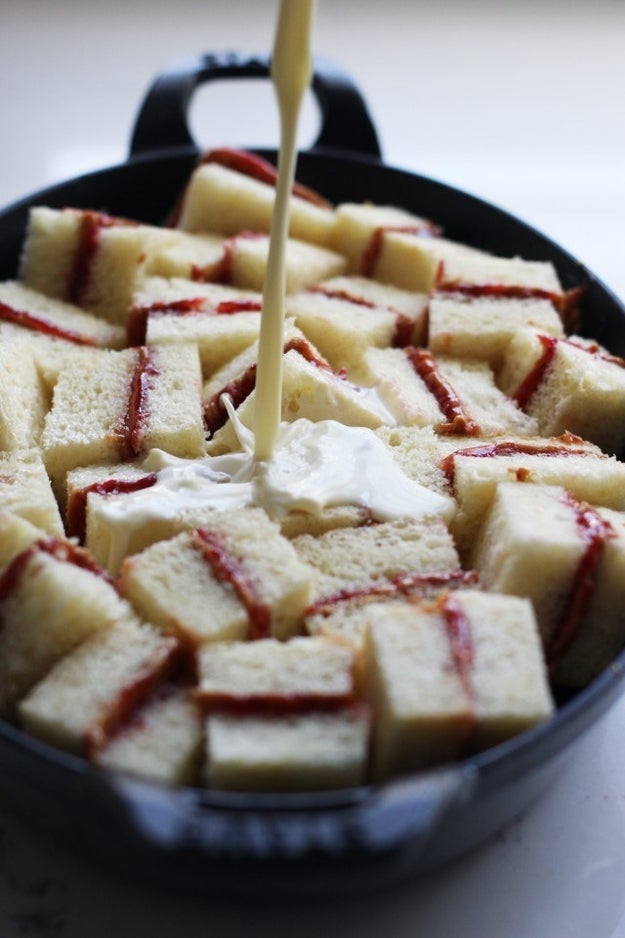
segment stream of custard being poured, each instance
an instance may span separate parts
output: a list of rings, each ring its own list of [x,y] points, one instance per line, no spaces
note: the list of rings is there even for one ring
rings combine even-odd
[[[89,510],[111,533],[108,562],[115,569],[127,552],[134,533],[150,523],[177,518],[183,512],[203,507],[222,510],[258,506],[278,521],[294,510],[319,515],[326,508],[343,505],[364,508],[376,522],[404,518],[451,517],[453,501],[418,484],[404,474],[382,441],[370,429],[348,426],[334,420],[281,422],[282,370],[284,335],[285,262],[291,192],[295,174],[296,133],[302,100],[310,80],[311,69],[310,38],[315,0],[282,0],[281,4],[271,71],[277,94],[281,126],[281,141],[275,204],[271,227],[269,257],[264,289],[255,399],[253,431],[241,424],[228,397],[223,398],[242,451],[190,461],[173,457],[159,450],[152,450],[142,464],[146,472],[157,474],[157,484],[121,497],[96,499]]]

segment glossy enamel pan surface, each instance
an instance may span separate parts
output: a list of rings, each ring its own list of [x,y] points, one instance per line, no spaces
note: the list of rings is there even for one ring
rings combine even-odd
[[[207,898],[219,892],[275,897],[296,893],[369,890],[431,868],[479,843],[523,811],[560,770],[576,739],[597,721],[622,690],[625,660],[622,654],[590,687],[560,705],[556,716],[547,724],[462,763],[405,777],[380,787],[299,795],[253,795],[190,789],[169,790],[96,770],[83,761],[51,748],[0,722],[0,791],[29,816],[120,873]],[[314,146],[299,157],[297,178],[334,201],[369,201],[399,205],[442,224],[446,236],[500,254],[553,261],[565,288],[585,285],[580,332],[598,340],[616,354],[625,355],[625,309],[594,276],[566,252],[521,221],[476,198],[432,180],[382,165],[376,132],[362,98],[346,76],[329,63],[316,62],[313,90],[321,111],[321,130]],[[178,196],[199,153],[188,130],[188,107],[196,86],[214,79],[267,77],[267,59],[228,54],[203,56],[179,64],[154,82],[138,115],[128,163],[41,191],[0,213],[0,278],[15,277],[29,207],[35,205],[86,207],[154,223],[163,222]],[[275,163],[276,151],[258,151]]]

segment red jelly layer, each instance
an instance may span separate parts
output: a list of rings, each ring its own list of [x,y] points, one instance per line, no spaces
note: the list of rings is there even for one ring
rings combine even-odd
[[[79,212],[80,218],[80,226],[74,260],[67,287],[67,297],[70,302],[80,306],[85,302],[91,284],[93,263],[98,251],[101,231],[107,228],[126,226],[133,226],[135,223],[125,219],[116,218],[100,212],[86,210]]]
[[[208,564],[214,577],[220,582],[228,585],[232,588],[247,611],[250,625],[249,639],[259,639],[269,637],[271,630],[271,610],[259,595],[256,585],[247,573],[243,562],[229,552],[223,538],[217,533],[204,528],[194,532],[193,544],[200,552]]]
[[[433,590],[459,588],[477,583],[477,574],[473,571],[454,570],[447,572],[424,574],[401,573],[389,580],[377,581],[365,587],[340,590],[330,596],[322,598],[308,607],[305,613],[306,617],[320,614],[328,617],[339,605],[354,603],[362,603],[379,599],[426,594]]]
[[[130,386],[126,412],[117,431],[120,438],[120,452],[121,458],[127,460],[135,458],[143,452],[145,428],[149,414],[148,401],[150,392],[155,378],[159,375],[159,371],[152,357],[152,350],[146,346],[142,346],[135,349],[135,361]]]
[[[479,425],[466,413],[463,403],[448,380],[442,374],[430,352],[426,350],[407,347],[405,352],[408,359],[417,374],[437,401],[438,406],[446,422],[438,427],[441,432],[460,435],[477,435],[481,432]]]
[[[231,401],[233,406],[236,410],[254,390],[256,381],[257,363],[254,362],[240,375],[225,386],[205,403],[203,409],[203,421],[206,432],[211,435],[217,432],[226,422],[228,418],[228,414],[222,399],[226,395]]]
[[[78,538],[80,542],[84,543],[86,532],[86,511],[88,494],[93,493],[103,496],[129,494],[153,486],[157,481],[158,477],[155,472],[136,479],[111,479],[95,482],[73,493],[69,498],[67,512],[67,532],[69,536]]]
[[[616,536],[614,529],[598,512],[589,505],[579,502],[568,492],[564,499],[575,515],[577,529],[584,546],[584,552],[579,562],[573,578],[573,582],[565,610],[556,630],[547,648],[547,660],[549,671],[553,675],[565,653],[577,635],[595,589],[597,571],[602,559],[605,545],[607,540]]]
[[[581,301],[586,290],[583,286],[570,289],[561,293],[540,288],[525,287],[518,285],[492,284],[473,284],[460,281],[444,281],[444,263],[440,264],[437,272],[436,281],[436,292],[440,293],[459,294],[476,298],[485,297],[519,299],[542,299],[551,302],[557,310],[567,331],[572,332],[577,328],[579,317]]]
[[[458,450],[443,458],[439,464],[447,479],[449,485],[453,487],[455,480],[455,457],[483,458],[512,457],[523,455],[534,455],[546,457],[563,456],[592,455],[587,448],[581,446],[567,445],[567,443],[583,443],[581,439],[571,434],[565,434],[558,439],[562,441],[544,444],[535,444],[512,441],[501,441]]]
[[[556,304],[561,299],[562,294],[542,288],[494,283],[478,284],[468,283],[461,281],[444,281],[436,284],[436,292],[456,294],[476,298],[485,298],[489,297],[507,299],[544,299]],[[444,276],[444,268],[440,272],[440,276]]]
[[[197,693],[197,697],[203,707],[212,711],[219,711],[244,716],[284,716],[302,713],[335,711],[342,708],[351,702],[353,696],[352,692],[329,694],[299,693],[300,692],[246,694],[204,691],[200,689]]]
[[[262,311],[262,302],[250,299],[237,299],[235,300],[229,300],[218,303],[214,310],[217,315],[231,315],[246,312],[258,312]]]
[[[525,377],[513,396],[514,400],[520,408],[525,409],[541,384],[556,355],[558,342],[556,338],[542,334],[538,337],[543,347],[542,352],[534,366]]]
[[[79,345],[90,346],[97,346],[98,342],[93,338],[55,324],[44,318],[26,311],[16,309],[0,301],[0,319],[43,334]]]
[[[134,677],[121,688],[112,700],[108,702],[100,716],[86,730],[84,743],[87,757],[93,759],[116,733],[120,727],[127,723],[141,705],[176,669],[181,651],[181,646],[175,638],[168,637],[161,640],[160,644],[154,651],[148,661],[144,662]]]
[[[212,149],[202,158],[201,163],[216,163],[276,188],[278,175],[275,165],[250,152],[225,147]],[[329,209],[333,206],[317,192],[295,181],[292,190],[293,195],[320,207]]]
[[[456,596],[450,593],[444,596],[440,605],[440,610],[445,622],[450,644],[453,662],[467,697],[472,701],[474,697],[471,676],[474,659],[474,648],[472,640],[472,634],[471,623]]]

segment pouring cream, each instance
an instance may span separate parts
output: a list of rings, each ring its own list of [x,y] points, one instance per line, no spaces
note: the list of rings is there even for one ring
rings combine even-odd
[[[311,73],[310,37],[314,0],[282,0],[272,63],[272,77],[276,87],[281,126],[281,140],[278,179],[270,239],[270,249],[263,298],[253,426],[252,431],[239,420],[227,394],[222,398],[240,445],[240,452],[191,460],[181,459],[153,449],[141,464],[146,473],[156,473],[155,485],[115,498],[92,498],[89,511],[110,530],[109,565],[115,569],[126,554],[133,535],[151,521],[174,519],[184,512],[202,507],[220,510],[259,506],[278,522],[293,510],[318,515],[326,508],[347,504],[366,509],[373,521],[387,521],[405,518],[452,517],[453,501],[411,480],[400,469],[381,440],[370,429],[348,426],[334,420],[281,422],[282,372],[284,333],[285,254],[288,232],[290,198],[295,174],[295,147],[299,110]]]

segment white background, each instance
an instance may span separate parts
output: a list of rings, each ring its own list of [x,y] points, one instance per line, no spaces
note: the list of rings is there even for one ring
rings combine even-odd
[[[533,223],[581,259],[617,293],[625,297],[625,4],[620,0],[467,3],[453,2],[319,0],[314,51],[333,59],[352,75],[370,105],[388,163],[424,173],[482,196]],[[4,938],[73,938],[197,936],[351,936],[403,938],[622,938],[625,892],[625,701],[581,742],[566,771],[526,816],[478,851],[433,876],[384,895],[338,904],[318,902],[293,914],[283,902],[261,911],[211,903],[200,909],[161,895],[148,895],[86,867],[28,829],[0,806],[0,935]],[[154,75],[177,58],[207,51],[269,52],[273,38],[276,4],[273,0],[124,0],[0,0],[0,206],[56,180],[124,160],[138,103]],[[192,108],[192,124],[200,144],[276,145],[277,123],[270,86],[247,82],[238,87],[214,86],[199,93]],[[309,100],[304,116],[300,141],[304,147],[315,135],[317,115]]]

